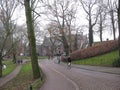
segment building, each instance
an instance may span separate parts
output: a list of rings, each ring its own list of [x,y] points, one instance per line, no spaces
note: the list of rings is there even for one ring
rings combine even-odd
[[[45,37],[42,45],[37,46],[37,52],[38,52],[40,56],[52,55],[56,55],[58,53],[65,54],[63,45],[61,41],[55,38],[47,37]],[[78,34],[75,34],[71,35],[71,40],[72,38],[71,43],[72,41],[71,46],[72,44],[71,48],[73,52],[74,51],[78,49],[87,47],[88,45],[88,40],[87,35],[83,35],[82,33]],[[69,41],[68,44],[69,45],[70,45]],[[69,39],[68,37],[67,40]],[[76,46],[75,44],[76,42]]]

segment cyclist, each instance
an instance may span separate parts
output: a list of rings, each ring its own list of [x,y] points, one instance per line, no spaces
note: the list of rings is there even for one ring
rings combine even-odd
[[[67,59],[68,63],[68,68],[71,68],[71,59],[69,55]]]

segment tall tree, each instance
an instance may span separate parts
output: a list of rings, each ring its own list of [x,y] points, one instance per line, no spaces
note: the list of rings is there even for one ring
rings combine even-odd
[[[55,24],[57,23],[51,22],[47,27],[48,32],[50,37],[49,36],[50,40],[51,46],[50,44],[51,48],[51,51],[52,55],[56,54],[56,45],[54,45],[58,42],[56,41],[61,39],[59,39],[59,32],[57,32],[58,26]],[[57,48],[58,48],[58,47],[57,46]]]
[[[120,0],[118,0],[118,24],[119,30],[118,28],[119,32],[119,36],[118,41],[119,53],[119,58],[120,56]]]
[[[38,62],[38,57],[36,51],[36,43],[34,31],[34,26],[32,14],[32,10],[30,6],[30,0],[24,0],[25,11],[26,17],[27,30],[28,34],[29,43],[30,47],[31,61],[32,63],[33,77],[35,79],[39,78],[41,76],[40,73]]]
[[[102,42],[103,40],[102,41],[103,37],[103,31],[106,26],[105,22],[106,20],[106,14],[107,16],[106,8],[107,10],[105,3],[104,5],[103,1],[100,1],[98,5],[99,7],[99,18],[98,19],[99,29],[98,33],[99,32],[100,41]]]
[[[97,0],[86,0],[82,1],[84,0],[78,0],[81,2],[82,6],[88,17],[87,18],[87,19],[89,23],[89,46],[93,46],[92,45],[94,41],[93,34],[93,28],[96,24],[98,17],[99,13],[98,15],[99,10],[98,12],[96,5],[97,4]],[[96,8],[96,12],[95,10]]]
[[[112,1],[113,0],[108,0],[108,5],[109,13],[111,18],[111,22],[113,34],[114,41],[116,38],[116,34],[115,21],[115,17],[116,9],[115,4],[116,6],[116,0]]]
[[[11,51],[12,47],[14,46],[12,42],[14,28],[13,24],[14,26],[14,23],[12,19],[14,12],[17,6],[16,0],[8,0],[10,1],[6,0],[0,0],[0,20],[2,29],[1,27],[0,31],[2,34],[0,36],[0,77],[2,77],[2,60],[5,55],[2,53],[6,51],[7,53],[6,54]]]
[[[74,2],[69,0],[59,0],[61,1],[57,0],[53,0],[53,1],[52,3],[48,2],[46,5],[48,11],[47,11],[51,21],[55,21],[53,22],[57,23],[58,27],[58,32],[59,32],[61,36],[60,36],[62,41],[63,47],[64,45],[64,50],[67,56],[69,53],[70,47],[69,45],[69,41],[71,41],[67,39],[67,37],[70,33],[71,34],[70,28],[71,22],[73,18],[74,16],[75,18],[75,13],[73,13],[74,9],[73,6],[75,6]]]
[[[68,16],[67,14],[65,19],[68,30],[68,34],[69,32],[68,37],[69,49],[69,53],[72,53],[72,34],[71,30],[72,32],[71,26],[72,28],[72,23],[76,21],[73,21],[77,18],[75,16],[77,9],[76,5],[75,7],[74,5],[70,11],[69,10]]]

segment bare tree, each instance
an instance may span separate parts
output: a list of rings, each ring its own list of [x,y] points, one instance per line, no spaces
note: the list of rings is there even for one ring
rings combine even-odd
[[[97,0],[86,0],[82,1],[84,0],[78,0],[81,2],[82,6],[88,17],[87,18],[87,19],[89,23],[89,46],[93,46],[92,45],[94,41],[93,40],[93,28],[96,24],[98,17],[99,13],[98,15],[99,11],[97,10],[96,3],[97,5]]]
[[[108,0],[108,8],[111,19],[111,22],[113,34],[114,41],[116,38],[116,34],[115,21],[116,8],[116,0],[112,1],[113,0]],[[116,14],[116,16],[117,16],[117,15]]]
[[[36,41],[34,31],[34,24],[32,14],[32,8],[30,6],[30,0],[24,0],[25,11],[26,15],[26,19],[27,29],[29,42],[30,48],[31,61],[32,63],[33,77],[35,79],[39,78],[41,76],[38,64],[38,58],[36,50]]]
[[[64,47],[64,49],[66,53],[67,56],[69,53],[70,47],[68,42],[69,42],[67,38],[68,35],[71,34],[70,28],[71,26],[71,22],[73,19],[74,16],[75,18],[75,12],[73,15],[74,10],[71,5],[75,6],[73,5],[74,4],[70,2],[72,1],[67,0],[63,0],[57,1],[59,0],[54,0],[54,1],[53,3],[47,2],[46,6],[48,10],[48,16],[49,14],[48,18],[50,18],[50,20],[55,22],[56,24],[57,22],[58,30],[59,34],[61,35],[61,39]]]
[[[58,43],[56,42],[60,40],[59,37],[60,39],[59,32],[57,32],[58,27],[56,23],[52,22],[48,25],[47,29],[49,34],[49,35],[51,46],[50,44],[51,48],[51,51],[50,51],[52,55],[54,55],[56,51],[56,45],[54,44]]]
[[[119,53],[119,59],[120,57],[120,0],[118,0],[118,13],[117,11],[118,15],[118,23],[119,35],[118,41]]]
[[[98,6],[99,4],[98,8],[99,6],[99,16],[98,20],[99,30],[98,30],[101,43],[103,40],[102,39],[103,37],[102,36],[104,28],[106,28],[107,25],[105,23],[107,14],[106,9],[107,11],[106,5],[106,3],[105,5],[102,1],[100,2],[99,2]]]
[[[6,0],[0,0],[0,22],[2,23],[2,27],[4,27],[0,30],[2,31],[3,29],[3,33],[1,37],[2,40],[0,46],[0,77],[2,77],[2,62],[3,56],[5,56],[3,53],[5,50],[6,45],[8,45],[7,41],[8,43],[9,41],[9,47],[8,48],[10,49],[7,49],[7,52],[11,52],[9,51],[11,50],[13,45],[11,44],[13,44],[12,41],[13,35],[14,25],[13,27],[14,23],[12,20],[12,17],[17,6],[16,0],[8,0],[10,1]]]
[[[76,6],[72,6],[70,11],[68,12],[68,16],[67,14],[65,19],[68,30],[68,34],[69,32],[68,36],[69,48],[69,53],[73,52],[72,51],[72,35],[71,30],[72,32],[71,26],[72,28],[72,22],[76,22],[73,20],[76,20],[75,13],[76,15],[77,7]]]

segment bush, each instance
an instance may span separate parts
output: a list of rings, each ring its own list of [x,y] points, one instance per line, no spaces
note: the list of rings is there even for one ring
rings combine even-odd
[[[116,40],[111,40],[113,41],[108,41],[100,43],[97,44],[91,47],[90,47],[83,49],[78,50],[70,54],[72,55],[70,55],[72,59],[73,60],[83,59],[95,56],[104,54],[114,50],[118,48],[118,41]]]
[[[118,58],[113,62],[113,66],[116,67],[120,67],[120,58]]]

